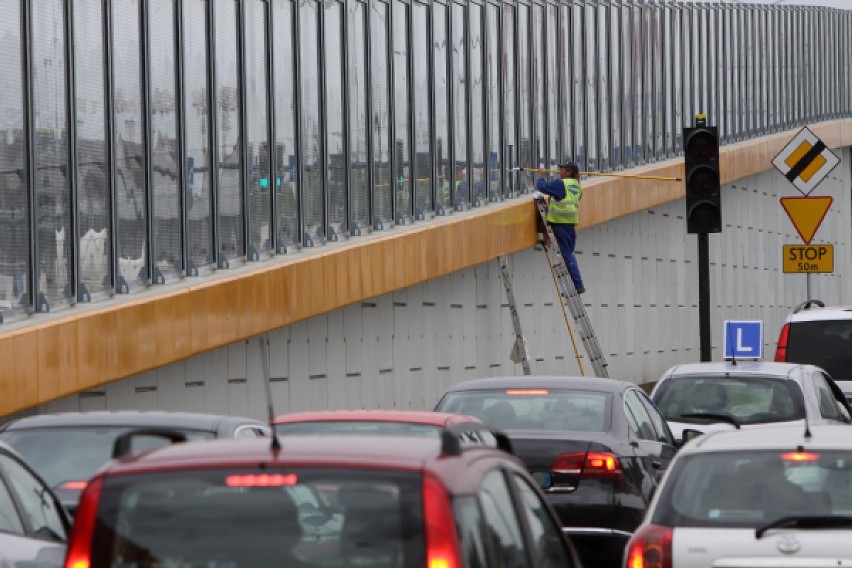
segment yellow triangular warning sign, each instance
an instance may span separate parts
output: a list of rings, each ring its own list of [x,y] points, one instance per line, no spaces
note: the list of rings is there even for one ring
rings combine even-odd
[[[786,197],[780,199],[781,204],[805,244],[810,243],[824,218],[833,201],[833,197]]]

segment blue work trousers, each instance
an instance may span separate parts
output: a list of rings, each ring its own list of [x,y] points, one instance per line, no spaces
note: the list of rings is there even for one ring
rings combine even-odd
[[[551,223],[551,227],[564,260],[574,285],[576,289],[585,289],[574,253],[576,238],[576,226],[572,224],[562,223]]]

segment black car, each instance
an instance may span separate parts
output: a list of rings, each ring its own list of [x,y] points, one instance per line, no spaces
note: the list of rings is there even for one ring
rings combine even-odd
[[[479,417],[493,428],[506,432],[511,441],[514,453],[521,459],[537,481],[562,522],[563,530],[570,535],[584,564],[588,566],[619,566],[625,543],[640,522],[658,482],[676,450],[674,439],[664,419],[645,393],[634,384],[611,379],[546,376],[536,377],[525,376],[474,380],[461,383],[446,391],[434,410],[462,413]]]
[[[127,430],[143,428],[166,428],[184,433],[190,441],[219,438],[254,438],[269,435],[268,425],[251,418],[205,414],[174,412],[100,411],[96,412],[72,412],[36,415],[17,419],[0,426],[0,440],[15,448],[52,488],[70,514],[74,514],[80,494],[95,471],[111,457],[115,439]],[[141,437],[134,440],[138,449],[162,445],[168,442],[158,437]]]
[[[12,448],[0,442],[0,566],[7,567],[59,568],[63,565],[70,526],[69,520],[57,498],[43,480],[39,478]]]

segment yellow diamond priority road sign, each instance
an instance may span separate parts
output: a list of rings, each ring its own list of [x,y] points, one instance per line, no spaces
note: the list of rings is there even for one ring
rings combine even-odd
[[[807,127],[803,127],[772,161],[773,165],[804,195],[808,196],[841,160],[828,149],[822,141],[811,131]]]

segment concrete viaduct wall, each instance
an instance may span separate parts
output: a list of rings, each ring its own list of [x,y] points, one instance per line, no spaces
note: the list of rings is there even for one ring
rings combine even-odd
[[[521,374],[521,368],[508,359],[514,336],[497,263],[487,262],[270,331],[272,390],[276,411],[335,408],[430,408],[443,389],[457,381],[486,376]],[[685,233],[682,198],[614,219],[580,231],[577,256],[589,290],[583,297],[609,362],[610,375],[639,383],[655,380],[670,364],[698,360],[696,238]],[[725,319],[764,320],[766,358],[772,359],[778,331],[786,314],[806,296],[805,275],[783,275],[781,245],[801,243],[778,198],[799,195],[780,173],[770,170],[723,185],[724,233],[710,236],[713,354],[718,359],[722,348],[721,326]],[[259,340],[250,338],[36,407],[34,411],[113,409],[185,410],[266,416]],[[532,248],[515,253],[511,259],[515,291],[533,362],[534,374],[580,374],[543,251]],[[835,244],[835,273],[812,276],[812,296],[831,303],[852,303],[852,281],[850,274],[852,231],[852,152],[847,147],[837,151],[843,161],[813,194],[833,196],[834,202],[813,242]]]

